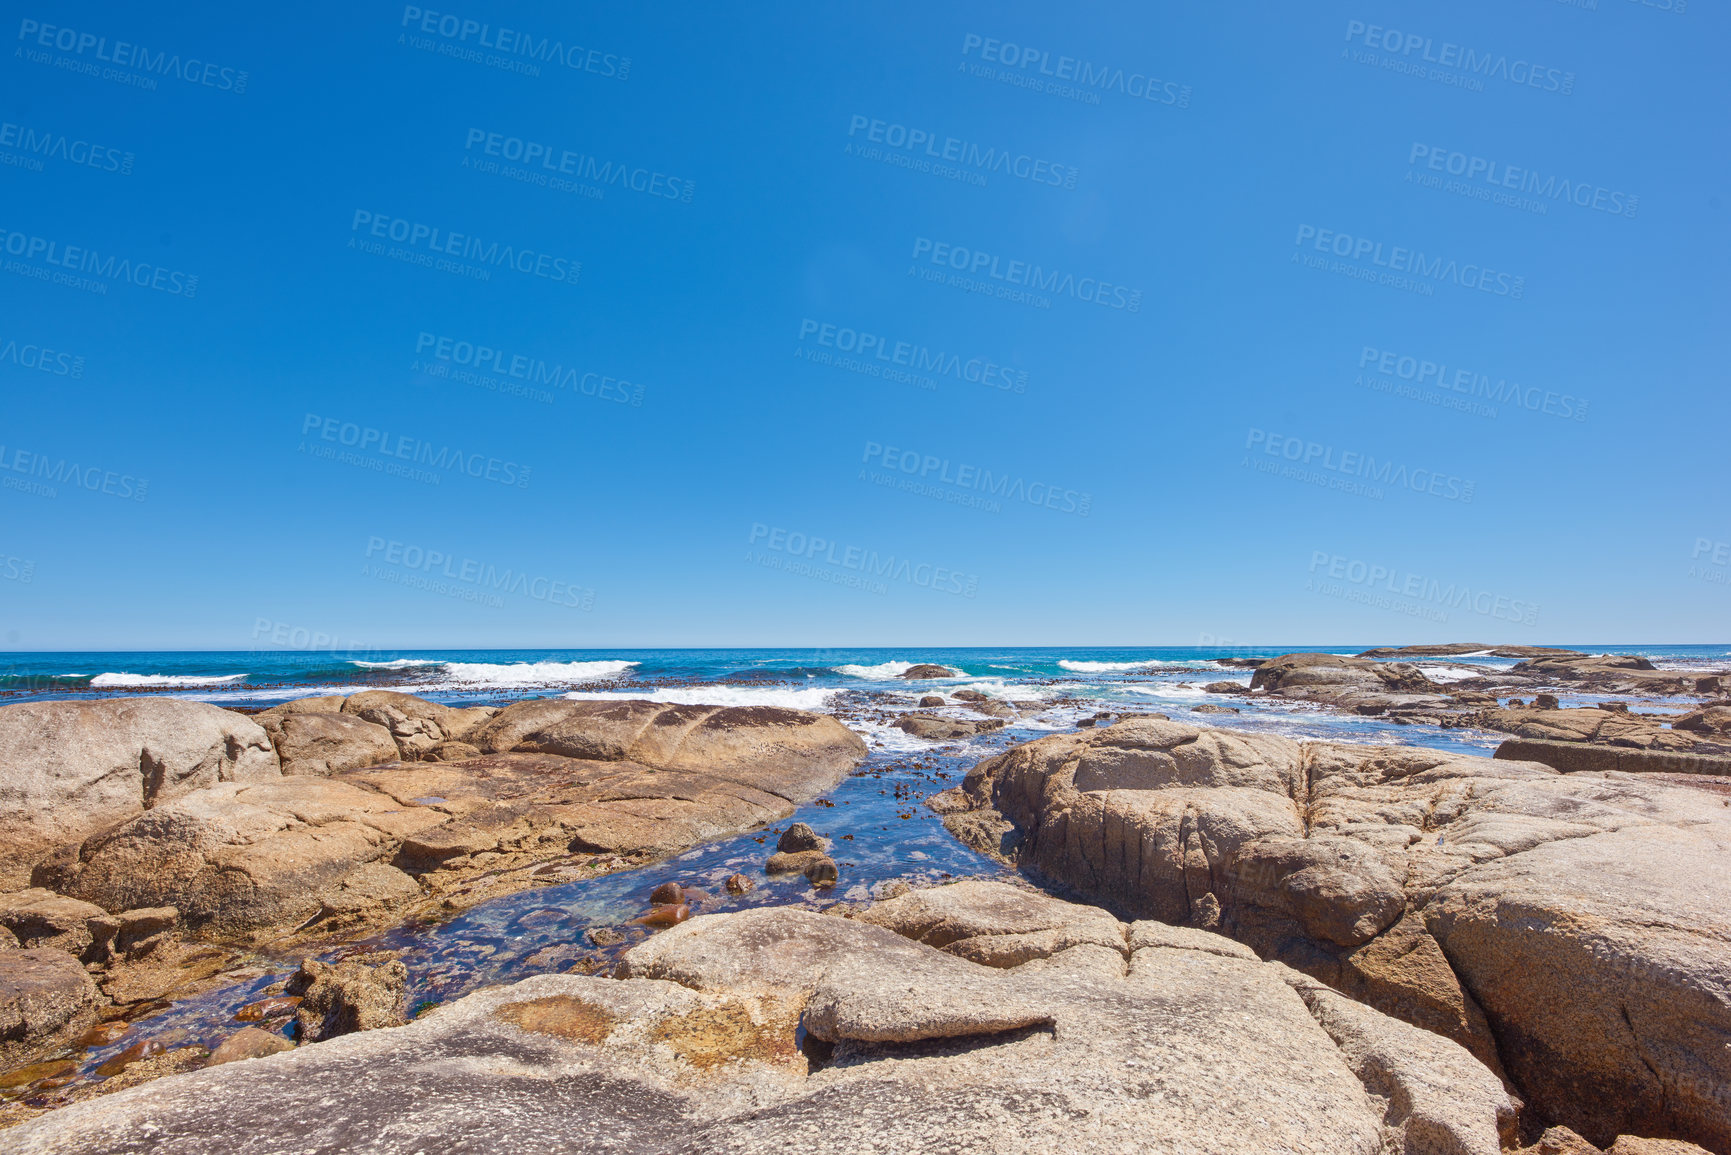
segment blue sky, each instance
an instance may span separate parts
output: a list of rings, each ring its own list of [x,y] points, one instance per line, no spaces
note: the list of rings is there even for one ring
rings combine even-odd
[[[203,6],[153,13],[115,4],[7,5],[11,49],[0,68],[0,398],[0,629],[9,648],[250,648],[272,622],[377,646],[1305,643],[1336,640],[1725,641],[1731,616],[1727,479],[1727,19],[1720,7],[1670,0],[1103,5],[762,4],[748,17],[697,5],[465,4],[457,8],[369,4],[253,14]]]

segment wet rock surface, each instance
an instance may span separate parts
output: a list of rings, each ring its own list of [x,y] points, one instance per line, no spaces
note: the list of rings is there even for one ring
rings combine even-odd
[[[43,947],[0,951],[0,1069],[29,1063],[77,1038],[97,1020],[98,991],[78,959],[64,950]]]
[[[1682,1136],[1722,1149],[1731,1146],[1731,1122],[1718,1089],[1731,1084],[1731,1011],[1720,994],[1731,985],[1731,909],[1714,897],[1731,881],[1731,807],[1712,789],[1629,774],[1563,774],[1537,763],[1477,758],[1409,748],[1310,743],[1137,720],[1093,732],[1040,739],[980,764],[949,802],[946,824],[966,838],[987,814],[1014,828],[1016,862],[1128,913],[1219,929],[1334,988],[1452,1038],[1513,1078],[1539,1113],[1607,1144],[1620,1133]]]

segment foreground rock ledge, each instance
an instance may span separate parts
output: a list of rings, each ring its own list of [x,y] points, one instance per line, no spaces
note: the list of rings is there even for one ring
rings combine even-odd
[[[1731,1150],[1731,816],[1719,779],[1604,773],[1564,774],[1538,763],[1464,756],[1421,749],[1306,742],[1141,719],[1090,732],[1041,738],[978,765],[959,788],[932,800],[959,837],[1129,914],[1218,929],[1366,1003],[1460,1042],[1493,1068],[1500,1063],[1541,1118],[1567,1124],[1603,1147],[1622,1132],[1689,1139],[1719,1151]]]
[[[1204,1152],[1282,1155],[1496,1155],[1513,1136],[1517,1107],[1494,1075],[1457,1044],[1375,1012],[1213,933],[1147,924],[1123,925],[1102,912],[989,882],[916,893],[871,909],[873,924],[780,907],[698,918],[660,935],[626,955],[620,979],[547,975],[469,996],[405,1027],[374,1031],[176,1077],[69,1107],[7,1133],[8,1149],[23,1154],[129,1150],[639,1152]],[[993,938],[1019,939],[1015,952],[999,951]]]

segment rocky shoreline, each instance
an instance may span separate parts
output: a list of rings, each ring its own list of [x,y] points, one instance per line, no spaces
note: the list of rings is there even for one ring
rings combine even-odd
[[[459,710],[391,690],[301,699],[251,715],[164,697],[23,703],[0,708],[0,1089],[0,1146],[21,1151],[455,1149],[712,1151],[1138,1149],[1156,1134],[1195,1151],[1731,1153],[1731,924],[1719,895],[1731,870],[1731,780],[1714,776],[1727,747],[1723,670],[1686,675],[1552,649],[1521,646],[1515,669],[1435,681],[1406,659],[1484,654],[1459,646],[1241,661],[1253,677],[1208,692],[1441,727],[1468,726],[1512,735],[1495,758],[1178,725],[1159,715],[1101,714],[977,762],[960,786],[926,800],[954,837],[1030,879],[874,889],[875,901],[731,909],[724,894],[664,881],[625,933],[594,927],[547,973],[433,1007],[409,1005],[407,971],[390,951],[331,949],[548,884],[600,877],[784,819],[853,773],[868,745],[834,716],[797,710],[546,698]],[[262,958],[307,960],[235,1013],[236,1029],[212,1050],[141,1039],[103,1064],[103,1081],[73,1083],[69,1053],[110,1042],[173,1000],[257,974]],[[877,720],[927,742],[966,741],[1016,723],[1016,710],[967,688],[915,694],[916,709]],[[845,847],[798,822],[761,850],[760,877],[793,876],[824,894]],[[1570,690],[1667,702],[1671,714],[1561,704]],[[910,684],[954,675],[932,664],[907,671]]]

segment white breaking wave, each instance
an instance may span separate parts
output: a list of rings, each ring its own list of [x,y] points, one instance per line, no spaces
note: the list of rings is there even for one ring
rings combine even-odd
[[[1164,664],[1158,661],[1148,660],[1129,662],[1106,662],[1064,659],[1057,662],[1060,667],[1071,672],[1084,673],[1105,673],[1127,671]]]
[[[446,664],[440,660],[430,659],[410,659],[405,658],[385,661],[350,660],[350,664],[363,668],[374,669],[400,669],[424,666],[441,666]]]
[[[105,672],[92,679],[89,685],[94,688],[129,687],[205,686],[223,684],[240,680],[249,676],[245,673],[225,676],[183,676],[144,674],[135,674],[124,672]]]
[[[1480,676],[1485,672],[1481,669],[1462,669],[1458,667],[1440,666],[1429,666],[1420,664],[1415,667],[1430,680],[1437,683],[1449,683]]]
[[[723,685],[665,688],[641,691],[573,691],[562,695],[567,699],[590,700],[645,700],[668,704],[734,706],[772,706],[811,711],[822,711],[828,698],[839,691],[831,689],[799,689]]]
[[[570,662],[522,662],[506,664],[443,662],[445,676],[453,684],[469,686],[482,685],[490,686],[517,687],[596,681],[624,674],[639,663],[633,661],[611,660]]]
[[[916,663],[900,661],[889,661],[875,666],[845,665],[834,668],[835,672],[848,676],[880,680],[898,677],[912,667]]]

